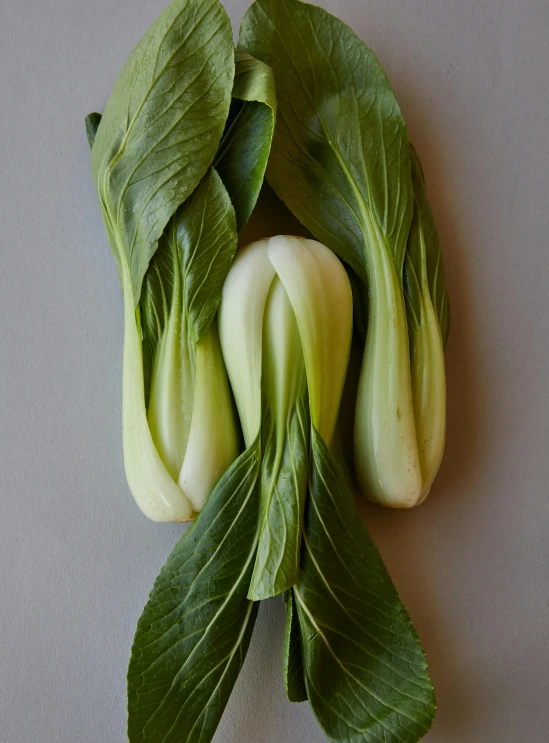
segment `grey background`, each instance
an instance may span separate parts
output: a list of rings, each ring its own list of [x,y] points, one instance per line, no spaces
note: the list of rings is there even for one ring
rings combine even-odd
[[[549,183],[549,3],[545,0],[325,0],[320,3],[349,23],[373,48],[388,72],[423,161],[444,248],[454,321],[448,349],[448,440],[444,463],[430,498],[418,509],[403,514],[365,508],[366,519],[423,640],[440,704],[429,743],[543,743],[548,740],[549,600],[549,402],[548,205]],[[155,575],[181,532],[181,526],[149,524],[134,505],[124,479],[121,444],[122,301],[114,261],[109,251],[91,181],[83,119],[89,110],[102,110],[116,76],[130,50],[165,4],[163,0],[0,0],[0,32],[0,741],[10,743],[111,743],[125,741],[125,673],[134,627]],[[319,743],[324,740],[306,706],[286,703],[279,671],[283,615],[278,601],[263,606],[248,659],[215,739],[216,743]],[[236,29],[247,0],[226,0]]]

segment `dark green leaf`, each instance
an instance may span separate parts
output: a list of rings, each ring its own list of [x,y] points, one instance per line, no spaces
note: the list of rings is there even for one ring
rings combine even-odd
[[[331,456],[319,435],[313,430],[311,484],[306,509],[301,573],[294,595],[299,617],[301,648],[307,693],[314,713],[332,743],[360,743],[378,741],[386,743],[415,743],[430,729],[435,709],[434,693],[428,676],[425,658],[417,634],[358,513],[342,472]]]
[[[230,468],[217,485],[194,523],[179,541],[159,575],[137,626],[128,673],[128,736],[131,743],[207,743],[213,736],[246,655],[258,607],[246,598],[258,537],[259,442],[257,440]]]
[[[153,24],[129,57],[118,77],[99,126],[92,152],[92,171],[102,208],[105,224],[123,281],[126,285],[130,282],[135,301],[139,299],[143,277],[165,226],[176,209],[194,190],[213,161],[228,115],[234,70],[234,55],[230,23],[218,0],[175,0]]]
[[[444,347],[447,342],[450,326],[450,306],[445,284],[445,275],[436,224],[427,196],[422,168],[415,149],[411,147],[412,178],[414,193],[414,213],[408,240],[405,268],[405,284],[409,324],[412,333],[420,320],[421,308],[421,287],[424,282],[428,289],[441,331]]]
[[[272,72],[268,66],[237,49],[235,52],[236,64],[232,103],[223,138],[214,164],[229,192],[236,213],[239,232],[248,220],[255,205],[262,185],[274,131],[276,106],[276,97]]]
[[[86,132],[90,148],[92,148],[95,140],[96,133],[102,117],[101,114],[95,112],[87,115],[85,119]]]
[[[240,29],[239,46],[272,67],[276,83],[278,107],[276,128],[267,173],[268,181],[279,196],[309,230],[352,267],[362,280],[366,280],[371,239],[382,242],[393,258],[398,275],[402,268],[412,209],[412,197],[408,145],[405,124],[387,79],[374,54],[346,25],[320,8],[292,0],[257,0],[246,12]]]
[[[285,688],[288,699],[292,702],[301,702],[307,700],[307,693],[305,685],[301,655],[298,617],[292,589],[284,595],[286,610],[286,623],[283,653],[283,675]]]
[[[306,388],[285,423],[283,436],[277,438],[277,429],[270,410],[266,410],[262,423],[262,442],[263,450],[261,480],[261,528],[256,561],[249,592],[250,598],[257,600],[281,594],[295,584],[298,576],[304,504],[307,490],[309,464],[308,459],[310,416]]]

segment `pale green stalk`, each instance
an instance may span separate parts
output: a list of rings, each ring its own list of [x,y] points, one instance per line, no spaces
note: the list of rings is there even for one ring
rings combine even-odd
[[[173,286],[171,306],[167,310],[167,328],[158,343],[154,359],[151,379],[148,412],[149,425],[154,442],[173,479],[177,480],[185,454],[193,410],[193,395],[195,379],[195,351],[189,336],[188,324],[182,309],[180,265],[177,259],[177,251],[174,251],[176,261],[173,276]]]
[[[264,310],[268,294],[276,272],[267,257],[266,249],[267,241],[261,240],[249,245],[237,253],[223,287],[222,300],[219,316],[219,332],[223,356],[238,410],[246,447],[250,446],[255,440],[260,428],[262,407],[261,398],[262,344]]]
[[[296,316],[301,338],[306,367],[310,409],[312,422],[327,445],[331,445],[338,414],[350,351],[352,324],[352,294],[348,278],[340,262],[329,249],[317,241],[291,236],[278,236],[270,239],[267,247],[269,258],[285,288]]]
[[[139,507],[147,517],[154,521],[184,521],[192,518],[192,505],[171,476],[157,450],[150,432],[145,403],[142,352],[140,323],[129,281],[124,281],[124,311],[125,323],[123,365],[123,395],[122,406],[124,463],[129,487]]]
[[[236,425],[228,381],[221,352],[216,324],[212,323],[196,347],[196,372],[192,410],[192,419],[182,466],[178,479],[178,484],[192,504],[195,511],[200,511],[214,486],[225,471],[236,458],[239,450]]]
[[[410,507],[416,505],[422,493],[422,477],[416,436],[410,368],[407,319],[401,280],[383,237],[368,219],[370,225],[368,246],[369,300],[368,329],[358,389],[355,422],[355,465],[361,489],[372,500],[393,507]]]

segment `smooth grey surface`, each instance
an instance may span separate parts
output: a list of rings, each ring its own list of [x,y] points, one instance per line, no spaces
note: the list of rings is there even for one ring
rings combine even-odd
[[[545,0],[325,0],[321,4],[344,19],[372,46],[387,70],[421,156],[444,247],[453,317],[448,354],[449,421],[446,457],[431,496],[419,509],[401,514],[366,508],[366,518],[423,640],[440,704],[429,743],[544,743],[548,740],[549,640],[549,397],[548,206],[549,200],[549,3]],[[181,531],[181,526],[149,524],[134,505],[124,479],[120,426],[122,303],[115,265],[105,237],[91,181],[83,119],[90,110],[102,110],[116,76],[130,50],[165,4],[163,0],[0,0],[0,318],[0,741],[7,743],[115,743],[125,740],[125,673],[134,626],[155,576]],[[279,671],[283,612],[274,600],[262,609],[249,657],[215,739],[216,743],[320,743],[324,740],[306,706],[286,703]],[[246,5],[245,0],[226,1],[235,27]]]

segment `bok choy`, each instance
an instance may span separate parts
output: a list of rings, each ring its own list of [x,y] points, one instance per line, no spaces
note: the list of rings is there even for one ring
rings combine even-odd
[[[158,345],[153,380],[152,431],[147,416],[142,339],[143,327],[141,299],[145,275],[161,239],[170,218],[205,177],[217,151],[229,110],[234,69],[234,56],[230,23],[217,0],[175,0],[156,20],[126,62],[118,78],[96,132],[92,150],[92,171],[107,233],[118,267],[124,298],[123,423],[124,462],[129,486],[141,510],[152,520],[186,520],[193,516],[193,498],[197,504],[203,494],[186,494],[178,484],[184,446],[191,424],[191,391],[177,386],[187,382],[194,352],[182,343],[186,328],[181,327],[186,308],[181,305],[181,284],[171,286],[172,302],[165,300],[164,317],[157,329]],[[236,453],[229,444],[221,453],[221,461],[210,470],[213,458],[206,458],[204,478],[211,487]],[[236,231],[233,213],[223,232],[222,247],[231,254],[236,246]],[[230,215],[231,207],[218,176],[210,173],[210,186],[225,203],[225,212]],[[177,272],[173,235],[178,233],[177,216],[171,230],[172,244],[163,246],[163,252],[171,252],[172,276]],[[169,452],[162,438],[171,425],[183,430]],[[208,326],[191,327],[193,344],[198,344]],[[176,420],[162,420],[162,409],[168,408]],[[165,275],[158,289],[166,295]]]
[[[357,510],[339,435],[339,416],[352,339],[361,344],[362,364],[356,399],[354,457],[357,480],[369,499],[395,507],[411,507],[426,498],[441,461],[446,436],[444,351],[449,329],[449,306],[439,243],[418,157],[408,141],[405,123],[387,80],[373,53],[342,23],[319,8],[293,0],[257,0],[244,15],[236,50],[227,16],[218,0],[174,0],[150,28],[122,68],[104,113],[86,117],[93,177],[107,234],[117,263],[124,303],[123,412],[124,463],[129,486],[141,510],[154,521],[191,521],[157,578],[136,629],[128,671],[128,740],[133,743],[210,743],[247,654],[260,599],[283,595],[287,617],[281,669],[289,700],[308,703],[331,743],[416,743],[430,728],[436,704],[420,640]],[[318,240],[292,236],[265,237],[237,250],[238,235],[253,212],[265,174],[276,192]]]
[[[344,269],[332,252],[318,242],[300,238],[280,236],[251,244],[237,256],[225,282],[219,320],[221,343],[247,446],[261,433],[262,461],[261,486],[261,519],[258,548],[249,594],[254,601],[281,593],[295,584],[298,575],[303,513],[309,473],[309,453],[311,424],[329,447],[334,433],[349,354],[352,325],[352,294]]]
[[[126,62],[102,117],[93,113],[85,120],[92,151],[92,168],[108,234],[119,266],[125,305],[125,343],[123,373],[123,431],[125,467],[130,489],[143,512],[152,520],[187,520],[200,510],[214,485],[238,454],[238,430],[213,318],[219,302],[221,287],[236,248],[237,232],[250,216],[262,182],[274,126],[275,97],[271,72],[264,64],[241,52],[234,52],[229,24],[220,3],[174,2],[155,23]]]
[[[410,153],[405,123],[385,75],[373,53],[347,26],[318,7],[295,1],[257,0],[246,13],[240,30],[239,45],[271,66],[277,82],[278,120],[267,175],[271,186],[302,223],[346,262],[360,280],[367,311],[367,328],[355,413],[355,468],[362,490],[372,500],[394,507],[412,507],[425,497],[437,472],[443,449],[445,421],[445,384],[441,343],[447,331],[448,305],[438,242],[433,242],[434,226],[418,176],[415,208]],[[436,290],[435,304],[429,299],[431,290]],[[422,249],[425,236],[432,244]]]

